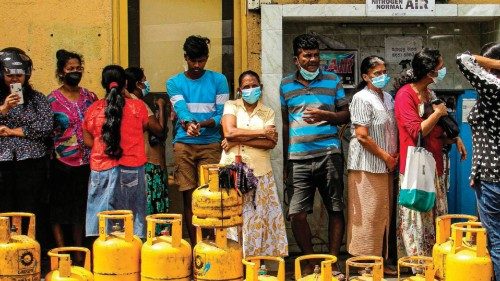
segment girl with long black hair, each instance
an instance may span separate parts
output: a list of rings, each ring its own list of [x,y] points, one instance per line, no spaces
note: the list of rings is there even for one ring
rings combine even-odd
[[[96,102],[90,107],[85,115],[83,130],[85,144],[92,148],[90,158],[91,173],[89,182],[86,221],[86,236],[98,236],[98,230],[97,213],[106,210],[126,209],[134,212],[134,233],[143,238],[145,233],[146,194],[144,165],[146,161],[143,132],[148,126],[148,113],[144,101],[126,98],[128,94],[125,88],[126,84],[126,77],[124,69],[117,65],[108,65],[102,71],[102,85],[106,92],[106,98]]]

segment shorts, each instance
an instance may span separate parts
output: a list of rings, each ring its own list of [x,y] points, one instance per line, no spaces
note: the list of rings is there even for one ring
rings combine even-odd
[[[220,143],[204,144],[188,144],[177,142],[174,146],[173,150],[175,165],[174,175],[175,181],[179,186],[179,191],[185,191],[196,188],[199,182],[198,177],[199,166],[207,164],[218,164],[220,161],[222,150]]]
[[[98,236],[98,219],[97,214],[102,211],[111,210],[132,210],[134,217],[134,234],[142,238],[145,237],[146,226],[145,222],[146,210],[146,183],[144,166],[136,167],[131,167],[120,166],[102,171],[91,171],[88,192],[86,222],[86,236]],[[113,225],[108,222],[108,229]]]
[[[333,212],[342,211],[345,207],[343,196],[344,183],[343,174],[344,169],[343,164],[343,159],[341,155],[337,153],[303,160],[289,160],[288,173],[288,197],[290,201],[288,215],[291,215],[303,212],[312,213],[315,193],[317,188],[322,198],[325,208],[329,213]]]

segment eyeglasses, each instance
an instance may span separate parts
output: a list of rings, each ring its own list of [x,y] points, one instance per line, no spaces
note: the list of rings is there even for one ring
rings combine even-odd
[[[63,69],[67,72],[83,72],[84,68],[83,66],[78,66],[76,67],[65,68]]]

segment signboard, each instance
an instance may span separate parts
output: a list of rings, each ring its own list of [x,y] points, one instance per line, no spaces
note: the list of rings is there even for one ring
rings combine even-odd
[[[326,50],[322,50],[320,53],[320,68],[325,71],[333,72],[340,76],[342,79],[343,86],[346,88],[354,88],[356,85],[358,80],[357,71],[357,51],[353,50],[344,50],[340,51]]]
[[[368,16],[431,16],[435,15],[435,0],[366,0],[366,12]]]
[[[423,46],[423,37],[413,37],[405,36],[403,37],[385,37],[385,58],[387,62],[395,62],[399,63],[404,60],[412,60],[415,53],[421,50]]]
[[[462,105],[462,123],[468,123],[467,119],[469,114],[476,102],[476,99],[465,99],[464,97]]]

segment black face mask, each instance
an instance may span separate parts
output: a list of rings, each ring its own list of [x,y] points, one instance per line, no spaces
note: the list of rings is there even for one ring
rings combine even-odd
[[[64,77],[64,82],[70,86],[76,87],[80,82],[82,77],[82,72],[68,72],[70,73],[66,73]]]

